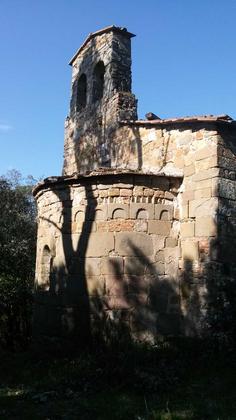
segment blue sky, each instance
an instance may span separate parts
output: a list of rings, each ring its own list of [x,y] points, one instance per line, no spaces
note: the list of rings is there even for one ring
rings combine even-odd
[[[133,90],[139,101],[139,117],[143,118],[146,112],[152,111],[162,118],[200,114],[216,114],[227,113],[236,119],[236,56],[235,52],[236,38],[236,0],[150,0],[146,2],[135,0],[93,0],[87,1],[71,0],[0,0],[0,96],[0,175],[13,168],[21,171],[24,176],[30,174],[37,177],[61,174],[63,150],[64,120],[68,113],[70,90],[71,69],[68,65],[69,60],[89,33],[109,25],[125,26],[138,36],[132,40],[133,74]]]

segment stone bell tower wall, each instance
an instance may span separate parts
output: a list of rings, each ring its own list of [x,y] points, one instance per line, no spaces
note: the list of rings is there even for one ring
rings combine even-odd
[[[63,174],[67,175],[77,172],[84,173],[102,166],[109,167],[111,159],[110,153],[112,133],[116,130],[119,121],[126,119],[133,120],[137,119],[137,102],[131,91],[131,40],[132,34],[123,29],[110,27],[108,31],[100,31],[90,36],[71,61],[72,69],[72,88],[70,108],[70,114],[65,123],[65,137]],[[83,78],[83,86],[80,90],[81,78]]]

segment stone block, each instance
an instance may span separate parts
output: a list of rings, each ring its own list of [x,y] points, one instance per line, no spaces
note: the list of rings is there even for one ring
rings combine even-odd
[[[114,183],[113,186],[114,188],[127,189],[131,189],[133,188],[133,184],[129,183],[119,182],[121,183]]]
[[[231,180],[222,178],[220,179],[218,179],[218,188],[215,187],[215,195],[219,196],[220,197],[228,199],[235,200],[236,194],[236,181]]]
[[[109,220],[105,222],[97,222],[96,227],[97,225],[97,231],[100,232],[112,232],[129,231],[133,231],[135,222],[134,220],[124,220],[119,219],[115,220]]]
[[[213,145],[206,146],[200,149],[196,152],[195,153],[194,158],[196,161],[211,157],[217,154],[217,144]]]
[[[124,269],[123,266],[123,258],[119,257],[107,257],[101,259],[101,273],[105,275],[115,275],[117,276],[123,274]]]
[[[164,249],[159,250],[157,253],[156,253],[154,262],[164,262],[165,260]]]
[[[107,220],[107,205],[105,204],[101,204],[103,205],[96,205],[96,207],[89,207],[89,215],[88,217],[90,221],[94,221],[103,220],[103,221]]]
[[[154,234],[164,236],[168,236],[170,232],[171,226],[171,222],[169,221],[163,221],[152,220],[148,221],[148,231],[150,234]]]
[[[173,262],[177,264],[178,266],[178,261],[180,257],[180,248],[177,246],[173,248],[165,248],[164,251],[164,259],[166,263],[171,263]]]
[[[159,200],[157,201],[159,201],[164,198],[164,196],[165,192],[161,190],[155,190],[154,195],[154,200],[157,199]]]
[[[135,186],[133,190],[133,195],[136,196],[143,196],[143,193],[144,187],[140,186]]]
[[[195,233],[196,236],[216,236],[217,232],[217,227],[216,223],[213,218],[214,217],[208,216],[204,217],[198,217],[196,218]]]
[[[172,205],[156,204],[155,205],[155,219],[158,220],[172,220],[173,216],[173,207]],[[151,217],[150,218],[151,220]]]
[[[150,203],[131,203],[130,206],[130,218],[133,219],[143,219],[147,220],[150,219],[154,219],[154,204]]]
[[[214,214],[217,212],[218,204],[218,199],[214,197],[211,198],[207,199],[205,199],[193,200],[189,202],[189,217],[194,217],[207,216],[210,214]]]
[[[193,237],[195,232],[195,222],[193,221],[188,221],[190,222],[185,222],[181,223],[180,228],[180,233],[182,237]]]
[[[214,168],[215,167],[207,169],[206,170],[202,170],[194,175],[193,174],[192,180],[195,181],[201,181],[207,179],[211,179],[217,176],[219,176],[220,170],[220,169],[216,167]]]
[[[116,274],[114,275],[106,275],[104,276],[105,282],[105,290],[107,295],[114,296],[125,296],[128,292],[128,287],[127,280],[121,275]]]
[[[174,211],[173,218],[175,220],[180,220],[180,208],[178,207],[174,207]]]
[[[79,223],[73,222],[71,227],[71,232],[73,235],[79,233],[83,232],[84,233],[96,232],[97,230],[96,222],[88,221],[86,222],[77,222]],[[70,231],[68,232],[69,234],[70,232]]]
[[[193,190],[197,190],[211,187],[212,186],[212,182],[215,180],[210,178],[208,179],[207,179],[199,181],[195,181],[191,183],[190,188]],[[217,179],[216,177],[215,179]]]
[[[218,140],[219,136],[218,137],[218,132],[217,130],[213,130],[205,129],[204,133],[204,137],[205,139],[214,138],[216,135],[217,137],[213,140]]]
[[[176,238],[168,237],[165,240],[165,247],[169,248],[167,247],[171,247],[170,248],[176,247],[177,243],[177,239]]]
[[[99,193],[99,197],[103,198],[107,198],[108,196],[108,190],[100,190]]]
[[[142,219],[134,221],[134,230],[138,232],[147,232],[148,226],[148,224],[146,220],[143,220]]]
[[[103,190],[107,189],[108,190],[111,186],[110,185],[102,184],[98,184],[97,187],[99,190]]]
[[[145,276],[140,273],[139,275],[135,275],[131,274],[125,276],[125,281],[127,282],[128,288],[129,296],[132,300],[133,297],[135,300],[135,296],[142,294],[146,294],[146,298],[147,296],[147,294],[149,285],[147,280]],[[134,300],[133,299],[133,304],[137,304],[138,302]]]
[[[195,166],[194,164],[190,164],[190,165],[184,167],[184,176],[190,176],[195,174]]]
[[[87,258],[83,261],[80,262],[85,265],[85,274],[89,276],[99,276],[101,273],[101,259],[99,258]]]
[[[118,219],[116,218],[123,219],[128,219],[129,217],[129,205],[127,204],[114,203],[110,203],[109,205],[108,203],[108,219]]]
[[[207,187],[209,188],[205,188],[197,190],[194,192],[194,196],[193,200],[194,199],[211,198],[212,192],[212,191],[211,187]]]
[[[229,158],[220,156],[219,159],[219,166],[222,168],[224,168],[231,171],[235,171],[236,170],[236,166],[235,157]]]
[[[119,255],[124,256],[149,256],[153,254],[153,247],[152,238],[145,233],[133,232],[117,233],[115,239],[115,250]]]
[[[195,163],[195,154],[193,152],[189,151],[188,152],[185,156],[184,154],[184,165],[187,166],[191,165],[194,161]]]
[[[165,262],[165,273],[170,279],[175,278],[177,278],[178,274],[178,269],[179,271],[178,264],[178,260],[179,259]]]
[[[213,155],[213,156],[202,160],[196,161],[195,166],[196,164],[196,172],[200,172],[200,171],[215,167],[220,166],[218,163],[218,157],[217,155]]]
[[[160,236],[152,235],[153,241],[154,255],[164,248],[165,244],[165,237]]]
[[[86,278],[86,284],[87,292],[88,296],[104,296],[105,292],[105,282],[103,276],[95,276],[87,275]]]
[[[184,166],[184,157],[180,155],[178,156],[174,156],[174,163],[175,167],[180,168],[178,169],[182,169]]]
[[[189,144],[191,141],[192,134],[190,130],[184,130],[178,138],[178,143],[180,146],[189,145]]]
[[[147,260],[143,258],[143,259],[139,257],[125,257],[124,260],[124,272],[125,274],[136,275],[143,275],[147,264]]]
[[[73,203],[73,205],[79,205],[86,197],[85,193],[80,192],[76,192],[74,196]]]
[[[72,208],[72,220],[75,222],[83,222],[85,220],[86,206],[82,205],[78,206],[76,206]]]
[[[194,198],[194,191],[192,191],[192,189],[188,191],[184,191],[181,195],[183,205],[184,204],[188,202],[189,200],[193,200]]]
[[[164,261],[156,261],[150,264],[149,264],[145,273],[146,282],[147,281],[151,282],[158,278],[159,275],[163,275],[165,272],[165,265]]]
[[[147,197],[152,197],[154,194],[154,190],[149,188],[145,188],[144,191],[143,195]]]
[[[188,241],[182,241],[181,243],[182,259],[188,261],[188,260],[192,261],[194,260],[198,260],[199,257],[198,242]]]
[[[204,136],[204,134],[202,130],[201,131],[197,131],[196,134],[196,139],[198,140],[202,140]]]
[[[110,188],[108,192],[108,196],[111,197],[115,197],[120,195],[120,191],[119,188]]]
[[[131,189],[120,189],[120,196],[124,197],[128,197],[132,196],[132,192],[133,193]]]
[[[173,193],[169,191],[165,191],[165,195],[164,196],[166,200],[170,200],[173,201],[175,197],[175,193],[174,195]]]
[[[108,255],[110,251],[114,250],[114,238],[113,233],[94,232],[87,236],[85,235],[83,240],[81,240],[81,246],[79,250],[80,253],[86,253],[86,257],[99,257]]]

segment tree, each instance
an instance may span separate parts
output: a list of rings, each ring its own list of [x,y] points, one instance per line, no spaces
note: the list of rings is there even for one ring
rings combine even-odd
[[[19,172],[12,171],[5,176],[0,176],[0,212],[1,216],[0,231],[0,346],[14,348],[18,345],[26,345],[30,335],[31,319],[32,293],[34,273],[36,234],[36,211],[35,206],[31,192],[33,179],[31,177],[23,180]]]

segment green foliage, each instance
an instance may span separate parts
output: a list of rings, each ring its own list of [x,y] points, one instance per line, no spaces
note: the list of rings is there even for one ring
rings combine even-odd
[[[32,178],[28,178],[25,182],[18,172],[14,171],[4,176],[0,177],[0,212],[1,216],[0,233],[0,346],[11,348],[27,343],[30,333],[32,292],[33,283],[35,254],[36,233],[35,212],[35,206],[31,192],[32,186]]]
[[[132,420],[223,419],[236,419],[235,392],[236,388],[235,367],[235,357],[227,351],[216,351],[204,342],[181,340],[167,340],[154,346],[133,344],[122,349],[113,347],[84,352],[72,358],[58,358],[56,354],[51,357],[45,354],[40,360],[31,353],[20,353],[12,354],[1,352],[0,359],[1,382],[0,389],[0,419],[56,419],[60,420],[71,419]]]

